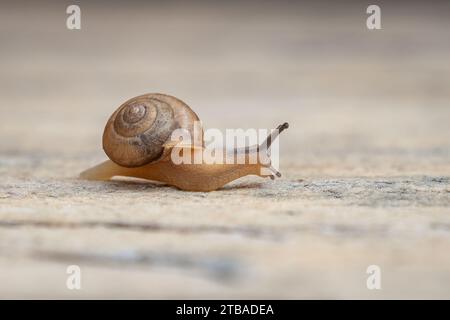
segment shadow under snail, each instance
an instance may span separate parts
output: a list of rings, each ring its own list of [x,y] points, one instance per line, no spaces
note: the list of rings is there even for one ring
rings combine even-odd
[[[103,149],[110,159],[81,173],[80,178],[91,180],[108,180],[116,176],[136,177],[165,183],[187,191],[213,191],[238,178],[249,175],[274,178],[282,175],[272,167],[268,157],[271,144],[283,130],[288,128],[288,123],[284,123],[273,130],[262,144],[243,148],[236,148],[224,151],[225,155],[239,155],[244,157],[244,163],[174,163],[171,154],[174,148],[181,148],[181,153],[186,152],[191,154],[193,160],[198,153],[204,151],[203,131],[200,126],[199,134],[194,135],[195,125],[200,123],[200,119],[192,109],[182,101],[172,96],[161,94],[145,94],[131,99],[122,104],[111,116],[105,127],[103,135]],[[172,140],[172,133],[177,129],[185,130],[194,138],[186,144]],[[263,152],[268,161],[260,161]],[[249,161],[256,158],[258,161]],[[269,169],[267,173],[263,168]]]

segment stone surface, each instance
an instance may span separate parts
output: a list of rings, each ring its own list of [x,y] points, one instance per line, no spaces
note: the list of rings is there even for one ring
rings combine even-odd
[[[230,5],[161,5],[137,3],[126,7],[82,4],[83,23],[81,32],[65,30],[65,4],[49,4],[39,7],[5,6],[0,12],[1,31],[0,90],[0,289],[1,298],[445,298],[450,298],[450,90],[450,67],[448,63],[450,47],[441,40],[449,28],[448,5],[395,7],[386,3],[383,7],[383,30],[371,32],[365,29],[365,7],[356,4],[325,10],[321,7],[265,4],[259,7]],[[178,96],[192,106],[207,128],[270,128],[288,119],[291,126],[281,137],[281,178],[273,181],[248,176],[212,193],[183,192],[155,183],[121,179],[108,182],[90,182],[77,179],[78,173],[106,158],[101,149],[101,135],[108,116],[126,99],[147,92],[164,92]],[[66,267],[77,264],[82,269],[82,291],[71,291],[66,288]],[[382,272],[382,290],[366,289],[368,265],[379,265]]]

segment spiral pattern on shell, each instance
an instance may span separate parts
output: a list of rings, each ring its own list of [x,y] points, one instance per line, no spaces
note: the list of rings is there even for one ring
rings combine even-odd
[[[136,167],[157,160],[163,153],[163,144],[169,139],[171,134],[175,127],[174,118],[174,114],[171,107],[165,102],[155,99],[136,99],[127,102],[123,105],[113,114],[105,128],[103,139],[103,146],[106,153],[110,159],[120,165],[128,167]]]
[[[165,149],[165,143],[170,140],[171,135],[174,130],[178,128],[186,128],[190,130],[193,122],[199,120],[196,114],[182,101],[174,97],[161,94],[147,94],[130,99],[123,104],[115,111],[106,124],[103,136],[103,148],[105,152],[112,161],[124,167],[136,167],[160,160],[164,153]]]

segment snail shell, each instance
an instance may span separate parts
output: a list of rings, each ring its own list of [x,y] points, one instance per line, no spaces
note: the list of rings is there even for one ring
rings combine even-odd
[[[184,129],[188,131],[193,140],[191,145],[203,148],[203,131],[200,126],[200,132],[195,132],[194,128],[196,121],[199,125],[199,118],[191,108],[182,101],[172,96],[161,94],[145,94],[131,99],[122,104],[110,117],[105,127],[103,135],[103,148],[108,157],[118,165],[126,167],[136,167],[161,160],[174,145],[171,141],[172,132],[177,129]]]

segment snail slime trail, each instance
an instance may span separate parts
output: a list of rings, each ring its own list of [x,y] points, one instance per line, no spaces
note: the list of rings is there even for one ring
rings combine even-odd
[[[79,174],[82,179],[97,180],[108,180],[116,176],[133,177],[162,182],[184,191],[199,191],[204,192],[216,190],[228,183],[244,176],[251,175],[273,179],[282,175],[272,166],[270,159],[270,147],[280,133],[289,127],[288,123],[281,124],[267,136],[263,143],[243,148],[235,148],[223,151],[227,155],[232,155],[244,160],[239,162],[210,163],[202,158],[205,153],[204,134],[199,117],[188,105],[179,99],[165,94],[153,93],[135,97],[122,104],[110,117],[105,126],[102,139],[104,152],[110,159]],[[172,133],[177,130],[185,132],[190,139],[172,140]],[[193,163],[179,163],[173,155],[177,153],[182,156],[189,156]]]

